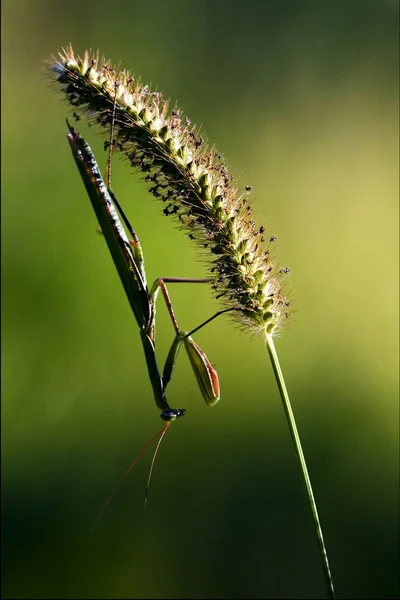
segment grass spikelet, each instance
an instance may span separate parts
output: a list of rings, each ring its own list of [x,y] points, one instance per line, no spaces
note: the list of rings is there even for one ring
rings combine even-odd
[[[109,130],[113,115],[113,107],[115,102],[114,144],[124,154],[135,169],[143,172],[151,193],[164,203],[164,214],[173,216],[200,247],[208,263],[216,297],[220,298],[225,308],[232,308],[232,315],[244,327],[266,335],[275,333],[282,327],[289,316],[288,290],[284,281],[290,269],[277,266],[271,247],[276,239],[275,235],[266,236],[265,227],[255,224],[248,196],[251,189],[249,185],[240,192],[229,175],[221,156],[214,147],[209,149],[205,141],[178,108],[169,111],[169,105],[160,92],[153,92],[125,70],[116,70],[104,59],[87,50],[81,59],[70,47],[48,62],[52,76],[74,110]]]

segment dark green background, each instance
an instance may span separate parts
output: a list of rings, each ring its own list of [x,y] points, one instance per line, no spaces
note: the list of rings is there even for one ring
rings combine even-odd
[[[253,186],[255,211],[270,233],[276,233],[280,261],[291,266],[296,302],[291,324],[277,342],[316,494],[338,598],[398,598],[398,283],[397,274],[398,158],[398,1],[165,1],[8,1],[3,2],[2,213],[3,352],[2,377],[2,585],[5,598],[323,598],[325,591],[312,524],[285,419],[263,341],[241,333],[224,317],[195,336],[219,371],[222,401],[211,410],[204,403],[183,353],[168,395],[172,406],[186,406],[188,415],[169,430],[156,465],[147,513],[142,508],[150,455],[135,467],[93,535],[88,532],[108,494],[127,465],[161,424],[152,396],[136,326],[103,240],[95,232],[95,220],[65,139],[67,109],[43,76],[43,60],[70,41],[78,52],[93,46],[175,99],[224,154],[231,172]],[[149,280],[161,275],[202,276],[205,270],[191,242],[166,219],[138,176],[116,159],[113,184],[144,244]],[[218,307],[207,289],[185,287],[170,289],[180,325],[191,329]],[[160,303],[158,333],[159,353],[164,357],[174,332]],[[80,127],[104,165],[101,137],[81,122]]]

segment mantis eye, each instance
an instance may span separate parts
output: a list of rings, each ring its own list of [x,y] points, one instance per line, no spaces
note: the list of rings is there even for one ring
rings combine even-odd
[[[211,364],[206,355],[190,336],[185,338],[184,339],[184,344],[192,367],[203,396],[208,406],[213,406],[220,400],[220,387],[217,373]]]
[[[185,409],[170,409],[162,412],[161,412],[160,416],[164,421],[171,422],[184,415],[185,415],[186,411]]]

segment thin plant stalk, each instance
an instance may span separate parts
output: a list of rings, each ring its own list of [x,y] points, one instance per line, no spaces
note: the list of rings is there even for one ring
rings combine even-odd
[[[267,347],[283,405],[294,446],[299,463],[303,480],[306,488],[309,503],[313,518],[318,545],[328,596],[331,600],[335,598],[333,582],[322,530],[310,478],[299,435],[284,378],[274,343],[272,335],[265,335]]]

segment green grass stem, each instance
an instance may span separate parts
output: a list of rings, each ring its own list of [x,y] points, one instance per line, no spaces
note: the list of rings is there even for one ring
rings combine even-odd
[[[266,334],[266,341],[269,354],[279,390],[297,457],[299,462],[303,480],[306,488],[308,499],[314,523],[326,586],[329,599],[335,599],[335,594],[331,572],[323,535],[313,491],[300,439],[285,382],[283,374],[275,347],[272,335]]]

